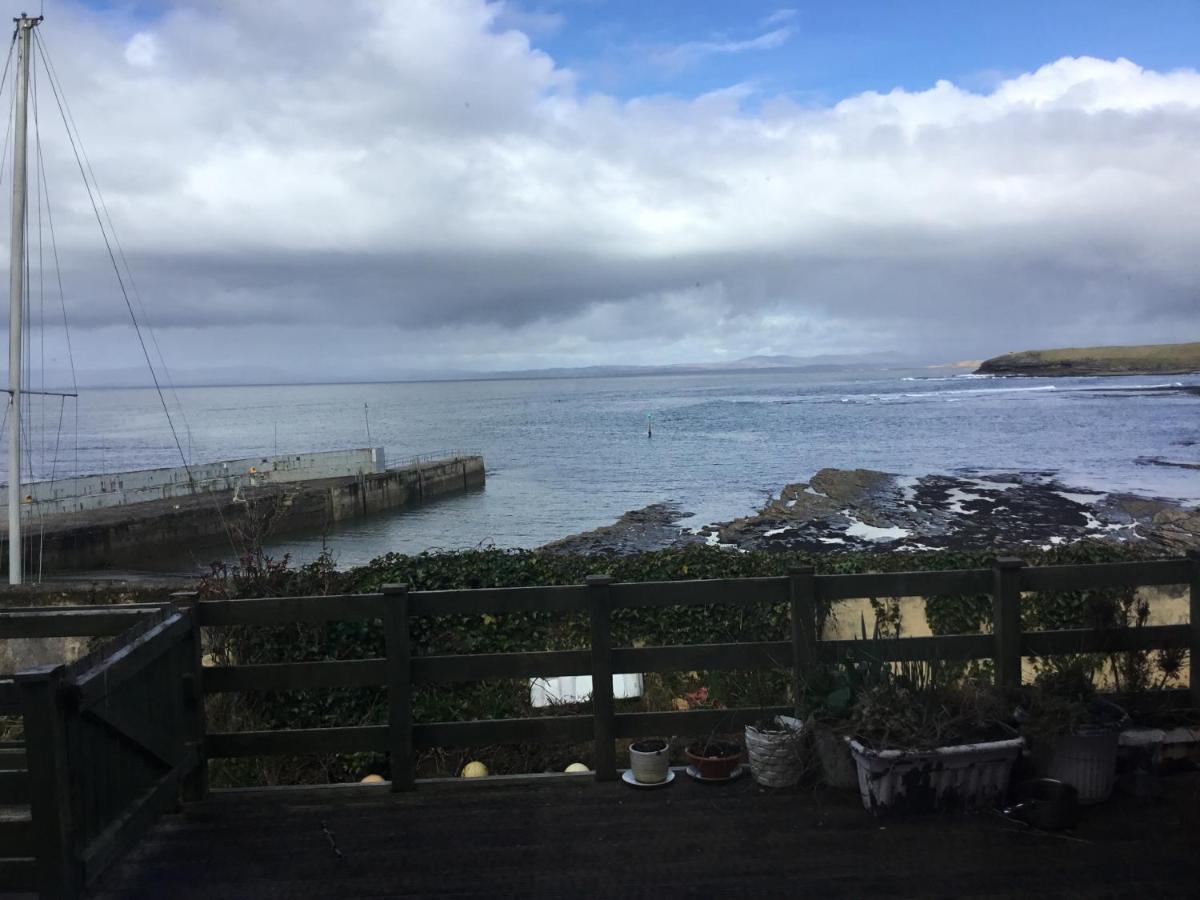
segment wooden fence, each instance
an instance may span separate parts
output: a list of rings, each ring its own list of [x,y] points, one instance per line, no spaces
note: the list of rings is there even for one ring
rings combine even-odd
[[[387,586],[378,594],[209,601],[197,604],[200,626],[264,625],[356,619],[381,621],[387,656],[361,660],[240,665],[203,669],[204,693],[383,686],[388,689],[389,717],[386,725],[207,734],[205,747],[209,758],[369,751],[390,753],[393,790],[412,788],[414,751],[432,747],[456,747],[522,742],[594,742],[595,778],[616,778],[615,739],[670,734],[701,734],[735,729],[757,718],[791,708],[616,713],[612,690],[612,674],[718,669],[791,669],[797,698],[815,666],[840,659],[862,642],[819,639],[815,611],[822,605],[853,598],[989,593],[993,600],[993,633],[903,638],[876,646],[886,659],[993,659],[999,684],[1019,684],[1022,656],[1187,647],[1200,659],[1200,562],[1192,558],[1143,562],[1027,568],[1018,560],[1002,559],[989,569],[825,576],[806,568],[784,577],[648,583],[617,583],[596,575],[580,586],[413,592],[402,585]],[[593,677],[591,714],[459,722],[413,723],[411,703],[412,683],[586,675]],[[588,614],[592,641],[588,650],[413,656],[409,638],[409,621],[417,616],[501,614],[531,611]],[[649,647],[614,647],[611,638],[611,611],[631,607],[700,606],[711,604],[788,604],[792,613],[790,641]],[[1021,592],[1189,584],[1193,624],[1022,632],[1020,618]],[[1192,677],[1192,693],[1200,707],[1200,677]]]
[[[75,896],[165,808],[205,794],[208,758],[373,751],[390,754],[393,791],[414,788],[414,754],[423,748],[522,742],[594,742],[595,778],[606,781],[617,776],[616,739],[732,730],[766,714],[791,711],[791,707],[617,713],[612,692],[613,674],[720,669],[792,669],[796,697],[816,668],[845,656],[862,642],[820,639],[817,611],[843,599],[960,594],[992,596],[992,633],[903,638],[873,645],[885,659],[992,659],[1000,684],[1020,683],[1022,656],[1180,648],[1200,660],[1200,556],[1145,562],[1027,568],[1018,560],[1001,559],[990,569],[825,576],[803,568],[783,577],[625,584],[594,575],[581,586],[425,591],[394,584],[375,594],[203,601],[179,594],[169,606],[79,607],[0,611],[0,638],[119,634],[115,641],[76,662],[0,677],[0,716],[21,713],[26,743],[0,745],[0,805],[29,804],[32,816],[0,819],[0,890],[37,888],[46,896]],[[386,687],[388,724],[258,732],[210,732],[204,726],[203,695],[334,687]],[[412,684],[587,674],[594,682],[590,713],[500,720],[414,723],[412,712]],[[375,659],[201,667],[202,628],[378,620],[386,655]],[[585,614],[590,622],[590,647],[584,650],[422,656],[413,654],[409,622],[418,617],[522,612]],[[785,604],[791,610],[789,640],[657,647],[614,647],[610,616],[615,609],[711,605]],[[1020,620],[1021,593],[1185,584],[1190,590],[1190,624],[1024,632]],[[1190,689],[1194,705],[1200,706],[1200,667],[1193,664]]]

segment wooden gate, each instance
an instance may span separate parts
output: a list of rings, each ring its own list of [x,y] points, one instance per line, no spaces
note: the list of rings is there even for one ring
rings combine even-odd
[[[36,887],[43,897],[75,897],[162,812],[178,806],[181,788],[188,794],[204,792],[202,765],[203,715],[197,672],[199,661],[198,633],[189,608],[167,608],[137,624],[100,649],[69,665],[48,666],[19,673],[15,678],[24,721],[26,745],[38,751],[28,755],[28,792],[32,810],[29,842],[33,851]]]

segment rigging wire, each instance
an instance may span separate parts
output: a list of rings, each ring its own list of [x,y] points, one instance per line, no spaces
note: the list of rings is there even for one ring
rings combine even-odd
[[[112,222],[107,229],[97,199],[98,187],[89,179],[90,163],[85,167],[82,139],[67,110],[61,85],[49,60],[43,39],[34,31],[33,42],[42,61],[80,173],[122,295],[173,439],[194,494],[208,494],[217,513],[233,551],[238,554],[239,550],[233,533],[216,499],[206,492],[199,491],[169,409],[158,374],[155,370],[144,335],[126,285],[127,278],[123,277],[109,232]]]
[[[114,244],[135,302],[150,338],[161,371],[169,389],[183,425],[189,436],[191,431],[184,407],[180,399],[168,366],[160,347],[152,320],[143,301],[132,270],[127,261],[122,243],[113,223],[106,201],[85,148],[80,138],[79,149]],[[78,136],[79,130],[57,73],[41,35],[37,34],[39,49],[49,77],[58,84],[63,108],[74,132]]]
[[[37,68],[31,67],[33,94],[33,110],[35,161],[35,187],[37,198],[38,244],[38,293],[40,350],[39,354],[41,389],[46,391],[45,312],[45,229],[44,208],[48,219],[49,209],[48,190],[40,131]],[[48,491],[53,496],[61,440],[66,398],[59,396],[60,406],[54,444],[54,458],[49,470]],[[38,516],[37,572],[36,583],[42,582],[45,538],[45,513]],[[39,398],[41,407],[42,477],[46,478],[47,455],[46,396],[44,392]],[[64,323],[70,357],[69,328],[66,323],[65,300],[63,305]],[[54,255],[61,299],[61,271],[58,266],[57,251]],[[74,373],[74,361],[71,357],[71,368]],[[77,394],[77,385],[73,385],[73,393]]]
[[[45,199],[46,216],[54,264],[68,360],[70,369],[74,419],[74,463],[73,474],[78,477],[79,473],[78,384],[69,319],[65,302],[65,295],[49,191],[48,180],[46,176],[41,144],[39,140],[37,147],[41,177],[41,191]],[[55,464],[51,472],[51,481],[54,481],[54,470],[57,465],[58,449],[56,444]]]

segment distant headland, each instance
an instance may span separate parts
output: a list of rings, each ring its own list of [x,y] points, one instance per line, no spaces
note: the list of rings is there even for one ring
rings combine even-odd
[[[1200,372],[1200,342],[1189,343],[1127,346],[1116,346],[1026,351],[1006,354],[983,361],[975,372],[978,374],[1039,376],[1083,376],[1184,374]]]

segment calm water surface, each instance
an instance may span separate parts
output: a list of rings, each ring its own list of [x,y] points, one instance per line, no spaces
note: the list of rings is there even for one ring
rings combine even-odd
[[[272,550],[308,560],[327,543],[342,564],[357,564],[385,552],[478,546],[528,547],[611,522],[625,511],[655,502],[672,501],[695,514],[696,525],[746,514],[787,483],[806,479],[821,467],[864,467],[911,475],[960,471],[1053,471],[1067,484],[1200,501],[1200,472],[1143,464],[1147,456],[1200,463],[1200,396],[1183,393],[1139,393],[1128,388],[1159,385],[1200,385],[1200,376],[1063,379],[995,379],[946,374],[941,370],[875,370],[423,383],[186,388],[169,398],[183,451],[196,461],[364,446],[383,446],[393,464],[412,454],[459,449],[481,451],[487,463],[487,488],[413,509],[347,523],[328,535],[282,540]],[[86,390],[76,412],[67,405],[54,463],[59,401],[34,404],[31,448],[36,474],[111,471],[179,464],[179,454],[153,390]],[[646,438],[647,414],[653,418],[653,439]]]

